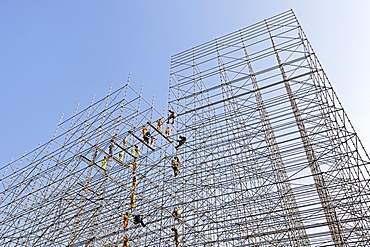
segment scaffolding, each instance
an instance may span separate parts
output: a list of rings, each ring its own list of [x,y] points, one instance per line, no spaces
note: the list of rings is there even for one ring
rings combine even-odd
[[[128,83],[114,92],[111,88],[106,97],[75,113],[71,118],[61,120],[52,139],[34,150],[0,168],[0,246],[7,246],[184,246],[223,247],[242,246],[370,246],[370,182],[369,157],[362,145],[292,10],[290,10],[260,22],[172,56],[168,108],[176,114],[170,120],[167,112],[162,113],[154,108],[154,98],[150,103]],[[179,140],[180,136],[186,137],[186,142]]]
[[[369,193],[369,158],[354,130],[303,31],[293,12],[288,11],[172,56],[171,63],[170,108],[179,113],[176,128],[180,135],[186,135],[189,140],[187,147],[179,150],[179,154],[187,157],[185,176],[189,179],[182,185],[183,195],[202,215],[201,223],[197,223],[198,229],[211,238],[214,246],[366,246],[370,244]],[[193,184],[200,192],[195,194],[186,193]]]

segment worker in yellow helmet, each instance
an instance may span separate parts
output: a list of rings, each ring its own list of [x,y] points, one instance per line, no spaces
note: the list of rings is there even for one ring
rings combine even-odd
[[[137,189],[136,188],[138,181],[135,176],[132,178],[132,185],[133,189]]]
[[[170,132],[174,130],[172,129],[168,127],[167,127],[165,131],[165,133],[167,136],[168,138],[170,136]]]
[[[130,204],[131,208],[134,208],[135,207],[136,195],[135,194],[131,194],[130,199]]]
[[[106,169],[106,167],[108,159],[105,155],[104,158],[102,161],[102,168],[105,169]]]
[[[146,133],[148,130],[148,129],[145,125],[143,126],[142,127],[142,136],[144,137]]]
[[[119,160],[122,161],[123,161],[124,152],[122,151],[120,152],[119,153]]]
[[[128,225],[130,217],[128,213],[126,211],[126,214],[122,217],[124,218],[123,221],[124,221],[123,224],[123,226],[125,230]]]
[[[180,218],[181,216],[181,212],[179,208],[174,208],[173,213],[174,217],[176,218]]]
[[[138,145],[134,145],[134,150],[133,155],[136,155],[141,156],[141,154],[139,150],[140,150],[140,147]]]
[[[138,167],[138,163],[135,161],[133,162],[132,163],[133,172],[135,172],[135,171]]]
[[[162,128],[164,121],[163,121],[160,119],[159,119],[155,121],[157,124],[156,128],[158,129],[156,130],[162,131]]]

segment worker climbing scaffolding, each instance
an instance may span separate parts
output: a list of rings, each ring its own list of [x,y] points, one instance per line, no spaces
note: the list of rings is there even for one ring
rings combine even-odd
[[[174,208],[173,213],[174,217],[178,219],[179,218],[181,217],[181,212],[179,208],[177,207],[178,208]]]
[[[134,145],[134,150],[132,154],[135,155],[141,156],[141,152],[140,151],[139,152],[140,148],[138,145]]]
[[[105,155],[102,161],[102,165],[101,168],[106,169],[108,159]]]
[[[95,160],[97,156],[98,152],[99,151],[95,149],[94,153],[92,155],[92,162],[95,163]]]
[[[135,215],[134,218],[134,223],[137,224],[141,224],[142,227],[145,227],[146,226],[144,222],[143,221],[143,215]]]
[[[150,132],[148,131],[147,130],[143,137],[145,143],[149,144],[149,142],[151,138],[152,137]]]
[[[123,157],[124,153],[122,150],[120,153],[119,151],[118,157],[119,155],[119,160],[122,161],[123,161]]]
[[[180,172],[180,160],[178,156],[175,156],[171,162],[172,167],[174,171],[174,176],[177,176]]]
[[[177,115],[175,111],[171,110],[169,110],[169,115],[167,119],[167,124],[174,124],[174,120],[176,119]]]
[[[131,208],[135,208],[136,196],[136,194],[131,194],[130,197],[130,206]]]
[[[179,139],[177,140],[178,144],[175,148],[177,149],[181,146],[185,144],[187,140],[186,137],[182,136],[179,136]]]
[[[126,212],[123,217],[123,225],[124,229],[126,229],[128,225],[130,218],[129,214],[127,213],[129,212]]]
[[[142,136],[144,137],[146,133],[148,130],[148,129],[144,124],[142,127]]]
[[[165,122],[160,119],[159,119],[155,121],[157,124],[156,128],[158,129],[156,130],[162,131],[163,127],[163,123]]]
[[[137,183],[138,185],[138,181],[136,177],[134,176],[132,179],[132,188],[135,189],[136,189]]]
[[[173,129],[172,129],[168,127],[167,127],[165,131],[165,133],[167,136],[168,138],[170,135],[171,131],[173,131]]]
[[[126,146],[128,142],[128,137],[127,136],[123,139],[122,143],[123,147],[127,147]]]
[[[112,143],[109,145],[109,155],[112,156],[113,156],[114,150],[114,141],[113,138],[110,142]]]
[[[132,161],[132,166],[133,174],[135,171],[138,167],[138,162],[137,164],[136,159],[133,163]]]

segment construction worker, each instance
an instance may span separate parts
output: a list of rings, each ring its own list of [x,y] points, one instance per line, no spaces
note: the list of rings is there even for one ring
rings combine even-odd
[[[149,131],[147,131],[143,137],[144,141],[148,144],[149,144],[149,141],[151,137],[151,135]]]
[[[135,176],[132,178],[132,185],[133,189],[137,189],[136,188],[138,181]]]
[[[180,147],[181,146],[186,143],[186,137],[182,136],[179,136],[179,140],[176,141],[179,142],[177,146],[175,147],[176,149]]]
[[[125,230],[128,225],[130,217],[128,213],[126,211],[126,214],[122,217],[124,218],[123,221],[123,226]]]
[[[151,144],[149,144],[153,147],[154,146],[157,139],[156,137],[152,136],[151,139]]]
[[[168,127],[167,127],[165,131],[165,133],[167,136],[168,138],[170,136],[170,132],[174,130],[172,129]]]
[[[135,224],[139,224],[140,223],[142,227],[145,227],[146,226],[144,222],[143,221],[143,216],[141,215],[135,215],[134,218],[134,222]]]
[[[128,141],[128,137],[125,137],[123,140],[123,147],[125,147],[127,145]]]
[[[114,148],[113,140],[110,141],[113,143],[110,144],[109,149],[109,155],[112,156],[113,156]]]
[[[108,159],[105,155],[104,158],[102,161],[102,168],[105,169],[106,169],[106,167]]]
[[[170,114],[169,112],[169,116],[167,120],[167,124],[171,124],[169,123],[173,124],[175,119],[177,116],[176,112],[172,110],[169,110]],[[173,121],[170,121],[171,120]]]
[[[93,163],[95,163],[95,159],[97,156],[98,152],[99,151],[95,149],[94,153],[92,155],[92,159]]]
[[[160,119],[159,119],[155,121],[157,124],[156,128],[158,129],[156,130],[162,131],[162,128],[164,121],[163,121]]]
[[[145,125],[143,126],[142,127],[142,136],[144,137],[146,133],[148,130],[148,129]]]
[[[133,173],[138,167],[138,163],[135,161],[133,162],[132,163]]]
[[[131,194],[130,199],[130,207],[133,208],[135,207],[136,194]]]
[[[178,157],[176,156],[175,156],[172,161],[171,164],[174,171],[174,176],[177,176],[180,172],[180,161]]]
[[[123,246],[121,247],[129,247],[128,240],[129,242],[129,238],[126,234],[126,236],[124,236],[123,241]]]
[[[138,145],[134,145],[134,150],[133,155],[134,155],[138,154],[136,155],[141,156],[141,154],[139,150],[140,150],[140,147]]]
[[[119,154],[119,160],[122,161],[123,161],[124,152],[122,151],[120,152],[119,152],[118,156]]]
[[[179,245],[179,231],[177,227],[170,228],[172,229],[170,230],[174,231],[174,240],[176,247],[180,246]]]
[[[181,212],[179,208],[174,208],[173,213],[174,217],[176,218],[180,218],[181,216]]]

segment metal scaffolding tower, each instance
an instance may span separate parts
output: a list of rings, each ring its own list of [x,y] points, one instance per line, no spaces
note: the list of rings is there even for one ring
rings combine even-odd
[[[0,246],[7,246],[188,246],[221,247],[244,246],[370,246],[370,182],[369,157],[362,145],[293,12],[288,11],[172,56],[168,108],[176,113],[176,119],[167,119],[168,115],[161,113],[128,84],[115,91],[110,90],[107,96],[60,123],[51,141],[0,168]],[[186,142],[177,141],[179,136],[186,136]]]
[[[188,181],[181,186],[186,192],[193,184],[200,192],[195,194],[184,193],[184,197],[199,211],[202,219],[198,226],[201,231],[211,238],[214,245],[233,246],[364,246],[370,245],[369,192],[369,158],[355,132],[302,29],[292,11],[288,11],[255,24],[172,56],[171,66],[170,107],[179,113],[176,128],[179,134],[188,136],[190,140],[187,147],[179,150],[179,154],[187,158],[184,167]]]

